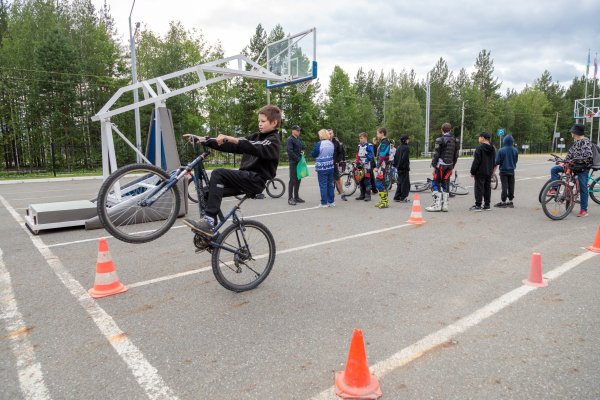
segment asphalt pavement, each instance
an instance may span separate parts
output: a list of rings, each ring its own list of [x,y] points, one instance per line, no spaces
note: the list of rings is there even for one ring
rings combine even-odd
[[[243,217],[260,220],[273,232],[278,252],[272,273],[256,290],[238,294],[222,289],[212,274],[209,254],[195,254],[191,233],[179,220],[166,235],[148,244],[132,245],[109,237],[108,244],[119,277],[129,291],[94,301],[85,292],[93,286],[99,238],[107,235],[105,231],[74,228],[42,231],[36,237],[23,228],[22,219],[28,204],[95,198],[102,181],[98,179],[24,183],[0,185],[0,311],[3,332],[0,336],[0,399],[39,398],[43,399],[168,398],[195,399],[302,399],[331,398],[334,372],[344,370],[353,328],[363,329],[369,364],[379,376],[384,399],[600,399],[600,321],[600,258],[582,248],[593,243],[599,226],[600,205],[590,201],[588,218],[576,218],[577,208],[563,221],[552,221],[545,216],[536,198],[552,167],[545,156],[521,156],[517,169],[515,208],[478,212],[467,211],[474,202],[469,158],[458,161],[459,180],[472,193],[450,199],[449,213],[424,213],[424,226],[406,225],[413,203],[390,203],[389,209],[376,209],[373,202],[336,199],[336,207],[321,209],[315,171],[301,183],[300,193],[307,203],[289,207],[286,196],[244,202]],[[532,252],[541,252],[544,275],[548,275],[549,287],[527,290],[521,281],[528,277]],[[422,180],[431,175],[428,161],[411,161],[411,180]],[[288,183],[288,169],[280,168],[277,175]],[[421,193],[422,208],[430,204],[429,193]],[[500,187],[492,192],[492,203],[499,201]],[[198,216],[194,204],[189,215]],[[225,210],[234,204],[225,200]]]

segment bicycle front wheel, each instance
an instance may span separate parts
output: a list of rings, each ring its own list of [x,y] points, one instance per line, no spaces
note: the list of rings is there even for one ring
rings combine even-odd
[[[274,178],[266,182],[266,190],[268,195],[273,198],[279,198],[285,193],[286,187],[285,183],[280,179],[278,178]]]
[[[552,182],[552,179],[548,179],[544,184],[541,189],[538,196],[539,203],[543,203],[542,202],[545,196],[544,195],[545,192],[543,191],[545,190],[548,183]]]
[[[491,189],[493,190],[497,189],[498,185],[498,176],[497,174],[493,174],[491,180]]]
[[[236,292],[240,292],[254,289],[266,279],[274,265],[276,249],[275,242],[271,233],[265,225],[257,221],[247,220],[242,220],[237,224],[233,224],[227,227],[216,239],[217,244],[212,250],[212,266],[215,277],[220,284],[227,289]]]
[[[195,183],[193,177],[189,177],[188,190],[188,198],[191,202],[196,203],[198,203],[198,198]]]
[[[449,188],[449,193],[452,195],[465,195],[469,193],[468,189],[458,184],[451,182],[450,181]]]
[[[166,233],[175,222],[181,201],[179,190],[174,186],[165,191],[152,205],[144,205],[144,201],[155,193],[157,188],[169,179],[169,175],[158,167],[148,164],[131,164],[118,169],[105,180],[100,189],[97,200],[97,209],[100,222],[111,235],[122,241],[132,243],[145,243],[156,239]]]
[[[343,187],[343,194],[346,196],[350,196],[354,194],[357,188],[357,183],[352,174],[346,172],[346,173],[341,174],[341,176]]]
[[[547,182],[542,191],[543,195],[541,204],[544,212],[547,217],[553,220],[563,220],[572,210],[575,203],[573,197],[573,193],[568,183],[562,180]]]
[[[415,181],[417,182],[412,182],[410,186],[410,192],[421,192],[431,188],[431,186],[430,182],[424,181]]]

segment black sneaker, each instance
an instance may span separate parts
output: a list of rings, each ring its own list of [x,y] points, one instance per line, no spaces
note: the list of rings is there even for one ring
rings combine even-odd
[[[266,196],[262,193],[258,193],[260,194],[257,194],[253,197],[256,199],[265,199]]]
[[[502,208],[506,208],[507,207],[507,203],[503,202],[500,202],[496,204],[495,203],[494,207]]]
[[[209,217],[203,217],[205,218],[198,220],[200,221],[195,221],[191,219],[184,218],[183,223],[191,228],[195,232],[200,233],[211,238],[214,234],[214,220]]]
[[[294,201],[297,203],[305,203],[305,200],[302,199],[298,197],[299,198],[295,198]]]
[[[469,208],[469,211],[474,211],[479,212],[483,211],[481,207],[476,205],[474,205]]]
[[[343,201],[347,201],[347,198],[345,194],[341,194],[341,198]]]
[[[288,199],[288,204],[294,206],[297,204],[297,201],[296,201],[292,199]]]
[[[491,211],[491,209],[490,205],[484,205],[482,208],[483,211]]]
[[[509,208],[514,208],[514,205],[512,201],[509,201],[506,206]]]

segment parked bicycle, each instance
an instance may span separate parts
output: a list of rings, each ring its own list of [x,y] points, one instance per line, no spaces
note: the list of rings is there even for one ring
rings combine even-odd
[[[580,191],[579,180],[570,167],[570,163],[556,155],[551,154],[552,158],[548,160],[557,163],[563,163],[564,171],[558,180],[554,180],[549,179],[542,188],[539,195],[539,200],[542,205],[542,209],[547,217],[553,220],[561,220],[568,216],[573,209],[575,204],[579,202]],[[588,187],[589,197],[598,204],[600,204],[600,177],[594,177],[593,175],[596,169],[592,169],[588,179]]]
[[[265,187],[267,193],[270,197],[275,198],[280,198],[284,194],[286,190],[286,186],[284,182],[279,178],[274,178],[267,181]],[[189,181],[188,186],[188,199],[194,203],[198,203],[197,194],[195,188],[195,183],[191,171],[188,178]]]
[[[205,215],[206,199],[205,195],[208,191],[208,178],[203,162],[210,152],[203,144],[203,152],[191,162],[169,173],[153,165],[147,164],[131,164],[118,169],[108,177],[101,187],[98,195],[97,204],[99,219],[108,232],[116,238],[128,243],[143,243],[152,241],[164,235],[174,224],[181,206],[181,195],[183,184],[187,184],[185,178],[194,170],[192,177],[201,217]],[[272,234],[266,226],[258,221],[245,219],[237,214],[242,204],[249,198],[253,198],[253,194],[244,194],[226,215],[219,211],[215,234],[212,239],[196,233],[193,240],[197,252],[208,251],[212,258],[212,269],[216,279],[225,289],[240,292],[255,288],[267,278],[274,264],[276,252],[275,242]],[[223,227],[229,219],[232,224]]]
[[[450,196],[459,195],[465,195],[469,193],[468,189],[457,182],[458,176],[457,171],[454,172],[454,177],[449,183],[449,192]],[[410,188],[410,192],[421,192],[429,189],[430,191],[432,188],[432,182],[433,182],[431,178],[427,178],[427,181],[419,181],[411,182]]]

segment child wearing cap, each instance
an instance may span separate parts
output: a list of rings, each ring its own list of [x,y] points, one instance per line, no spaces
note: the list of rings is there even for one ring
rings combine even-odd
[[[475,188],[474,192],[475,196],[475,204],[468,210],[473,211],[491,210],[490,204],[491,200],[491,180],[495,167],[495,150],[494,146],[490,144],[491,136],[488,132],[481,132],[478,140],[480,144],[476,149],[470,171],[471,176],[475,179]]]

